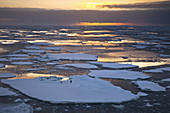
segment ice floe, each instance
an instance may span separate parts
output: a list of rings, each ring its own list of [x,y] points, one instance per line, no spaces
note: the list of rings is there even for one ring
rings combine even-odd
[[[61,49],[61,47],[47,47],[43,49],[49,50],[56,51],[62,50]]]
[[[137,95],[140,96],[147,96],[148,94],[142,92],[138,92]]]
[[[166,89],[158,84],[150,81],[133,81],[134,84],[135,82],[136,86],[137,84],[139,88],[146,91],[166,91]]]
[[[11,73],[0,73],[0,78],[10,78],[15,77],[17,76]]]
[[[160,68],[148,70],[143,70],[143,72],[153,73],[157,72],[161,72],[160,73],[164,71],[170,71],[170,67],[163,67],[165,68]]]
[[[11,55],[7,55],[5,56],[12,57],[28,57],[30,55],[24,54],[9,54]]]
[[[138,96],[133,94],[129,91],[120,88],[120,87],[112,85],[110,82],[98,79],[87,77],[89,76],[83,75],[81,76],[79,75],[75,76],[71,76],[68,80],[61,82],[60,80],[54,81],[53,79],[51,80],[46,81],[47,79],[43,80],[45,79],[43,77],[39,77],[34,79],[24,79],[6,80],[2,80],[3,83],[7,84],[25,94],[33,98],[34,98],[52,103],[120,103],[134,99],[138,98]]]
[[[83,54],[79,53],[81,54],[76,53],[74,54],[49,54],[46,56],[50,59],[55,60],[65,59],[70,60],[95,60],[96,62],[97,58],[97,55],[85,54]]]
[[[0,68],[5,67],[5,65],[4,64],[0,64]]]
[[[159,56],[165,58],[170,58],[170,55],[167,55],[161,54],[157,56]]]
[[[99,67],[96,66],[91,64],[87,64],[79,63],[80,64],[76,63],[78,64],[74,63],[72,64],[64,64],[64,66],[70,66],[78,68],[82,68],[91,69],[95,69]]]
[[[15,92],[11,91],[7,88],[0,87],[0,96],[13,96],[17,95]]]
[[[13,57],[8,59],[13,61],[24,60],[28,60],[28,58],[26,58],[20,57],[22,58],[17,57]]]
[[[32,44],[40,46],[44,46],[53,45],[53,43],[43,42],[32,42],[34,43],[30,43]]]
[[[11,60],[4,58],[0,58],[0,62],[9,62]]]
[[[165,79],[160,80],[163,82],[170,82],[170,78],[167,78]]]
[[[145,79],[150,77],[150,76],[145,74],[141,72],[134,71],[124,70],[90,70],[90,73],[88,75],[92,77],[107,78],[122,79],[134,80],[137,79]]]
[[[26,46],[25,49],[40,49],[40,47],[36,46]]]
[[[117,69],[122,69],[131,68],[135,68],[139,66],[129,64],[125,64],[113,63],[109,62],[111,63],[99,62],[88,62],[91,64],[100,65],[104,68]]]
[[[25,103],[21,103],[15,104],[17,103],[13,104],[1,104],[0,102],[0,113],[33,113],[33,108],[29,105]]]
[[[32,65],[34,63],[27,61],[29,62],[18,61],[20,62],[11,62],[11,64],[16,65]]]
[[[45,53],[47,51],[43,50],[33,50],[35,49],[30,50],[32,49],[28,50],[22,49],[22,52],[27,53]]]
[[[41,70],[45,70],[47,68],[29,68],[31,69],[26,69],[23,71],[36,71]]]

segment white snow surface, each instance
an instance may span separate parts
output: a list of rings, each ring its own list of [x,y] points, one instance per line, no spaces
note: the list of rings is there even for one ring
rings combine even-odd
[[[129,64],[125,64],[113,63],[109,62],[111,63],[101,62],[88,62],[91,64],[101,65],[103,68],[118,69],[134,68],[139,66]]]
[[[15,77],[17,76],[11,73],[0,73],[0,78],[10,78]]]
[[[16,95],[16,93],[12,91],[11,91],[7,88],[0,87],[0,96],[12,96]]]
[[[94,65],[88,64],[78,63],[80,64],[76,63],[78,64],[74,63],[72,64],[64,64],[64,66],[72,66],[78,68],[83,68],[90,69],[94,69],[98,68],[98,67]]]
[[[137,84],[139,88],[146,91],[157,91],[155,92],[160,91],[166,91],[166,89],[158,84],[150,81],[133,81],[134,84],[135,82],[136,86]]]
[[[29,105],[24,103],[14,104],[1,104],[0,102],[0,113],[33,113],[33,108]]]
[[[138,98],[138,96],[133,94],[129,91],[120,88],[120,87],[112,85],[110,82],[94,78],[91,78],[86,75],[75,75],[77,76],[72,76],[69,78],[73,81],[70,84],[70,80],[62,81],[55,81],[51,80],[45,81],[40,77],[33,79],[24,79],[6,80],[2,80],[3,83],[7,84],[25,94],[29,96],[40,100],[45,101],[52,103],[120,103],[134,99]]]
[[[47,57],[53,60],[65,59],[70,60],[92,60],[96,61],[97,59],[97,55],[85,54],[77,53],[74,53],[70,54],[48,54]]]
[[[20,62],[11,62],[11,64],[16,65],[32,65],[34,63],[27,61],[29,62],[18,61]]]
[[[137,79],[145,79],[150,77],[150,76],[145,74],[141,72],[134,71],[124,70],[90,70],[90,73],[88,75],[92,77],[107,78],[122,79],[134,80]]]
[[[43,49],[49,50],[56,51],[62,50],[61,49],[61,47],[47,47]]]

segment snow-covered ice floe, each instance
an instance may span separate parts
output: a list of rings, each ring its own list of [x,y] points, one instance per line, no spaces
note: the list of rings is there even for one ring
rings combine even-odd
[[[56,51],[62,50],[61,49],[61,47],[47,47],[43,49],[49,50]]]
[[[0,113],[33,113],[33,108],[29,105],[25,103],[11,104],[1,104],[0,102]]]
[[[163,82],[170,82],[170,78],[167,78],[165,79],[160,80]]]
[[[133,81],[134,84],[135,82],[136,86],[137,84],[139,88],[146,91],[166,91],[166,89],[158,84],[150,81]]]
[[[11,64],[16,65],[32,65],[34,63],[27,61],[29,62],[24,62],[20,61],[18,62],[11,62]]]
[[[36,46],[26,46],[25,49],[40,49],[40,47]]]
[[[64,64],[64,66],[70,66],[78,68],[82,68],[89,69],[95,69],[99,67],[96,66],[91,64],[87,64],[79,63],[80,64],[76,63],[72,63],[74,64]]]
[[[145,79],[150,77],[150,76],[145,74],[141,72],[134,71],[124,70],[90,70],[90,73],[88,75],[92,77],[107,78],[122,79],[134,80],[137,79]]]
[[[0,78],[10,78],[15,77],[17,76],[11,73],[0,73]]]
[[[127,101],[134,100],[132,99],[136,99],[140,96],[138,96],[134,94],[129,91],[122,89],[120,87],[112,85],[110,82],[94,78],[91,78],[86,75],[75,75],[77,76],[72,76],[65,80],[63,77],[63,79],[59,78],[56,79],[52,77],[53,78],[47,79],[43,77],[39,77],[34,79],[25,79],[5,80],[5,79],[0,82],[2,82],[9,85],[15,89],[16,89],[30,97],[45,101],[52,103],[121,103]]]
[[[138,67],[139,66],[128,64],[124,64],[114,63],[108,62],[110,63],[100,62],[88,62],[91,64],[99,65],[103,67],[104,68],[117,69],[121,69],[134,68]]]
[[[92,60],[96,61],[97,59],[97,55],[85,54],[83,54],[79,53],[81,54],[76,53],[74,54],[47,54],[47,57],[50,59],[54,60],[58,60],[62,59],[65,60],[63,59],[70,60]]]
[[[15,92],[11,91],[7,88],[0,87],[0,96],[13,96],[17,95]]]

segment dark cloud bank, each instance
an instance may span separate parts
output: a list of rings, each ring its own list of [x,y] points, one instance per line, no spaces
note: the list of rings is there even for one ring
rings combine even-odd
[[[116,11],[95,11],[89,10],[91,11],[83,10],[52,10],[36,9],[16,8],[0,8],[0,25],[66,25],[81,22],[119,22],[128,23],[147,24],[159,24],[170,25],[170,9],[164,9],[146,10],[142,10]]]
[[[113,5],[99,5],[96,7],[105,8],[120,8],[135,9],[170,9],[170,1],[168,0],[168,1],[154,2],[149,2],[141,3],[127,4]]]

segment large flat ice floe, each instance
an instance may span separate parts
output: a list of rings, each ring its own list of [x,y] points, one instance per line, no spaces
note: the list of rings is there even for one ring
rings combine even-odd
[[[74,54],[48,54],[47,56],[49,59],[56,60],[64,59],[69,60],[89,60],[96,61],[97,59],[97,55],[85,54],[83,54],[79,53],[81,54],[76,53]]]
[[[163,87],[156,83],[149,81],[133,81],[134,84],[135,82],[136,86],[137,84],[139,88],[146,91],[166,91],[166,88]]]
[[[29,105],[24,103],[14,104],[1,104],[0,102],[0,113],[33,113],[33,108]]]
[[[0,78],[10,78],[15,77],[17,76],[11,73],[0,73]]]
[[[64,64],[64,66],[70,66],[78,68],[82,68],[89,69],[95,69],[99,67],[96,66],[91,64],[87,64],[79,63],[80,64],[76,63],[72,63],[74,64]]]
[[[25,79],[5,80],[5,79],[0,82],[2,82],[9,85],[15,89],[16,89],[25,94],[33,98],[34,98],[52,103],[120,103],[138,98],[139,96],[133,94],[129,91],[120,88],[120,87],[112,85],[110,82],[94,78],[91,78],[86,75],[78,75],[76,76],[71,76],[70,78],[64,79],[52,77],[40,77],[33,79]]]
[[[91,64],[100,65],[104,68],[117,69],[122,69],[131,68],[135,68],[139,66],[129,64],[125,64],[113,63],[97,62],[88,62]]]
[[[12,96],[16,95],[16,93],[12,91],[11,91],[7,88],[0,87],[0,96]]]
[[[122,79],[134,80],[137,79],[145,79],[150,77],[150,76],[145,74],[141,72],[134,71],[124,70],[90,70],[90,73],[88,75],[92,77],[107,78]]]

